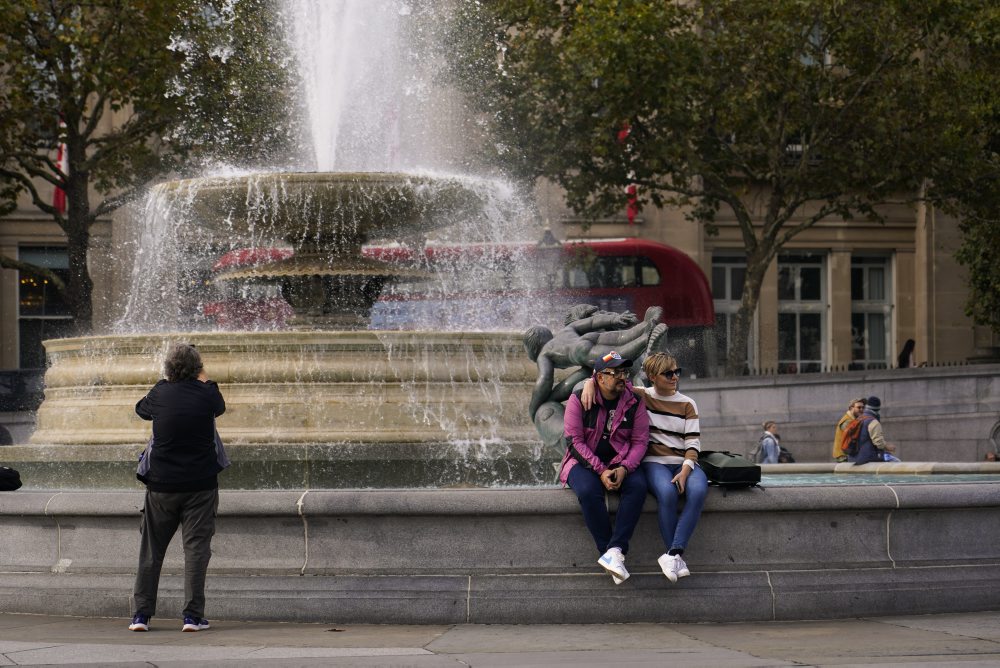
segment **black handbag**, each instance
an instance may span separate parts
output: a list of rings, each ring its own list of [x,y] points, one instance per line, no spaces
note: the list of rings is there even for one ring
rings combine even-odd
[[[0,466],[0,491],[13,491],[18,489],[23,485],[17,470],[4,466]]]

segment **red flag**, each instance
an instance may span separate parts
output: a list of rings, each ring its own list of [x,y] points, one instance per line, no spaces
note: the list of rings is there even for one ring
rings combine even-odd
[[[626,213],[629,224],[633,225],[639,210],[637,195],[637,187],[635,183],[631,183],[626,188],[627,199]]]
[[[637,185],[634,183],[630,183],[626,186],[625,191],[627,198],[626,214],[629,225],[633,225],[639,210],[637,194]],[[631,131],[630,123],[626,119],[623,123],[617,135],[617,139],[620,144],[625,144],[630,135]],[[629,171],[629,179],[634,178],[634,172]],[[630,150],[630,146],[626,145],[626,150]]]
[[[68,158],[65,141],[61,141],[65,134],[66,124],[61,118],[59,122],[60,136],[60,142],[58,146],[57,157],[57,167],[63,176],[68,174]],[[53,193],[53,206],[60,215],[65,214],[66,210],[66,195],[63,188],[56,186]]]

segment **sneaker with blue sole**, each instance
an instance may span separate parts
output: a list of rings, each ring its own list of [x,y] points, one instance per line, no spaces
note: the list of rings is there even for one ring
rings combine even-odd
[[[619,549],[613,548],[605,552],[598,561],[599,564],[606,572],[612,576],[614,584],[619,585],[629,578],[629,573],[625,567],[623,554]]]
[[[185,616],[183,622],[182,632],[197,632],[203,630],[209,629],[210,625],[207,619],[189,616]]]
[[[144,632],[149,630],[149,622],[150,616],[145,614],[137,613],[133,618],[128,628],[130,631],[139,632]]]

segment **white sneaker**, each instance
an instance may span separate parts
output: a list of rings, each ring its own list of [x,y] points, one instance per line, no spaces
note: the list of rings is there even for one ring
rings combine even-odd
[[[670,555],[665,553],[658,558],[658,562],[664,574],[671,583],[676,583],[678,578],[689,576],[690,572],[686,564],[680,555]]]
[[[598,560],[598,564],[607,572],[612,575],[614,583],[618,585],[628,579],[630,575],[625,567],[623,554],[618,548],[611,548]]]
[[[675,555],[675,567],[676,573],[678,578],[686,577],[690,575],[690,572],[686,564],[681,555]]]
[[[665,553],[658,558],[658,563],[660,566],[663,573],[671,583],[676,583],[678,578],[675,568],[675,557],[669,555]]]

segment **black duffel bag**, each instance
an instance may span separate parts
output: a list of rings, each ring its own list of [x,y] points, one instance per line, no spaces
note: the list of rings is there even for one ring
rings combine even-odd
[[[741,454],[736,454],[725,451],[704,451],[699,453],[699,464],[711,484],[726,488],[741,488],[758,486],[761,479],[761,467],[751,462]]]
[[[22,485],[22,483],[18,471],[8,467],[0,466],[0,491],[13,491],[19,489]]]

